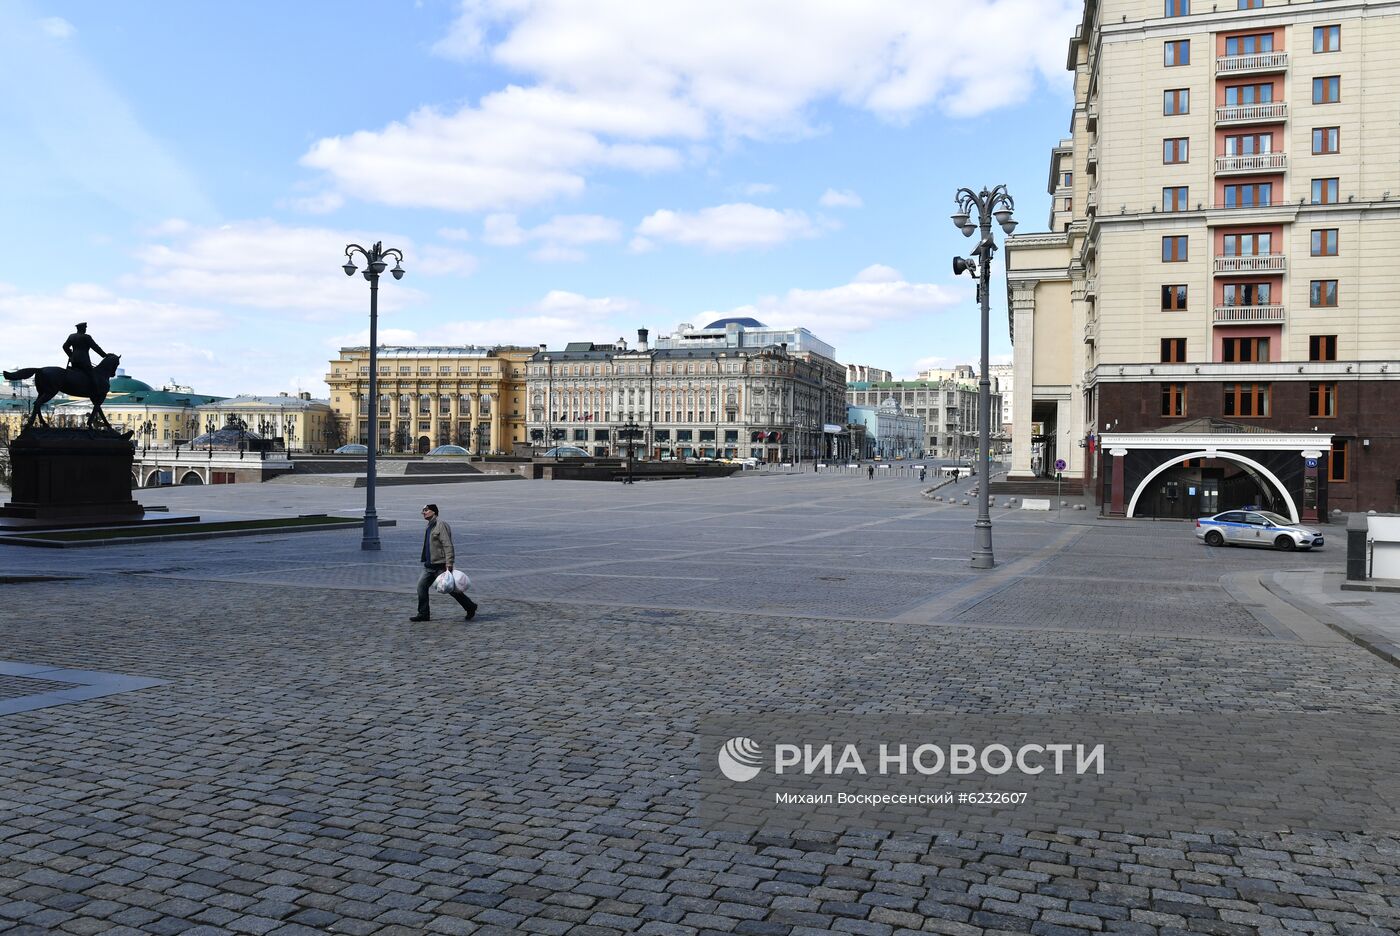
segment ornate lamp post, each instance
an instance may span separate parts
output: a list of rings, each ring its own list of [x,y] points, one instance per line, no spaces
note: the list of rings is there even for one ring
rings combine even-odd
[[[476,455],[480,457],[486,454],[484,451],[488,432],[488,427],[484,424],[479,423],[474,431],[476,436]]]
[[[284,417],[283,432],[285,450],[289,457],[295,445],[296,435],[296,416],[289,414]]]
[[[956,196],[958,211],[951,216],[953,223],[967,238],[980,233],[980,241],[970,257],[953,257],[953,269],[955,276],[966,272],[978,278],[978,297],[980,301],[981,343],[978,426],[979,434],[978,470],[983,473],[978,488],[978,517],[975,523],[974,546],[971,563],[973,569],[992,569],[995,565],[992,541],[992,526],[989,514],[990,387],[989,370],[989,294],[991,261],[996,248],[991,227],[994,218],[1005,234],[1010,235],[1018,223],[1013,219],[1014,201],[1003,184],[990,188],[975,192],[968,188],[960,188]]]
[[[391,273],[396,280],[402,279],[404,272],[401,266],[403,255],[399,249],[382,247],[382,242],[377,242],[368,250],[356,244],[348,245],[345,252],[347,260],[342,268],[347,276],[353,276],[357,269],[354,258],[355,254],[362,256],[368,267],[361,273],[370,284],[369,388],[370,406],[370,438],[367,448],[366,505],[361,550],[377,550],[381,549],[375,501],[376,461],[378,441],[378,427],[379,405],[377,387],[377,296],[379,277],[388,268],[384,258],[392,256],[396,261]]]

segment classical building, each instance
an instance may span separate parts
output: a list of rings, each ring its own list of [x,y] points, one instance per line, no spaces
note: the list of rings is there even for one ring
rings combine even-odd
[[[847,403],[853,407],[877,407],[889,400],[896,401],[904,412],[920,419],[923,425],[921,440],[914,453],[929,457],[963,459],[975,457],[978,447],[979,388],[977,384],[949,378],[941,380],[889,381],[850,384],[847,389]],[[991,379],[991,412],[1001,413],[1002,404],[995,377]],[[992,426],[992,451],[998,451],[1004,446],[995,421]]]
[[[443,444],[459,444],[477,453],[511,452],[516,444],[526,442],[524,413],[525,363],[536,349],[516,347],[414,346],[410,347],[382,347],[378,350],[379,450],[424,452]],[[330,403],[346,440],[367,444],[370,437],[368,395],[368,347],[343,348],[326,378],[330,388]]]
[[[620,452],[618,430],[629,423],[637,425],[637,443],[648,457],[755,457],[776,461],[812,459],[837,450],[845,429],[845,369],[833,359],[834,351],[803,328],[773,329],[751,319],[725,319],[698,330],[686,324],[649,347],[647,329],[639,329],[637,347],[629,348],[623,339],[610,343],[573,342],[560,351],[542,347],[530,358],[527,382],[529,438],[536,447],[566,441],[597,456]]]
[[[1000,416],[994,416],[993,431],[996,431],[999,420],[1001,434],[1009,438],[1011,436],[1013,423],[1012,415],[1014,400],[1014,365],[1009,363],[989,365],[988,372],[1001,398]]]
[[[1193,516],[1251,503],[1295,517],[1324,517],[1329,509],[1395,511],[1400,505],[1400,437],[1393,414],[1400,405],[1400,316],[1392,292],[1394,259],[1400,247],[1400,131],[1394,119],[1400,84],[1400,5],[1390,0],[1287,4],[1272,0],[1088,0],[1067,55],[1076,93],[1070,135],[1051,151],[1049,232],[1010,237],[1006,254],[1015,382],[1012,478],[1049,473],[1058,459],[1099,498],[1104,513],[1133,516]]]
[[[120,371],[110,382],[108,398],[102,403],[102,411],[114,428],[131,431],[135,442],[144,448],[170,448],[185,444],[202,430],[198,415],[199,407],[222,398],[211,395],[194,393],[184,387],[164,387],[159,390]],[[53,407],[48,416],[63,425],[85,425],[92,406],[88,399],[68,398]]]
[[[329,452],[343,443],[343,437],[330,405],[326,400],[313,399],[308,391],[293,395],[283,391],[275,396],[240,395],[231,398],[214,400],[196,408],[197,423],[201,432],[222,429],[233,420],[265,439],[272,440],[273,447],[289,452]]]
[[[925,418],[904,411],[902,405],[891,396],[877,406],[848,406],[847,422],[853,426],[858,424],[864,428],[864,448],[857,450],[860,457],[909,458],[921,456],[924,452]]]

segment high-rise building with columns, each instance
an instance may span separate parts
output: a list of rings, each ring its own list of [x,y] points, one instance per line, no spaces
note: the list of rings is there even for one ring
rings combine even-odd
[[[1075,74],[1070,136],[1051,149],[1049,231],[1008,237],[1005,261],[1014,355],[1013,480],[1066,463],[1065,478],[1081,479],[1109,515],[1189,517],[1255,504],[1304,521],[1327,516],[1329,509],[1394,511],[1400,504],[1400,432],[1393,414],[1400,406],[1400,315],[1395,302],[1395,258],[1400,251],[1400,57],[1400,4],[1394,0],[1085,0],[1083,20],[1069,43],[1067,67]]]
[[[525,364],[536,348],[448,346],[409,346],[378,348],[379,450],[424,452],[443,444],[458,444],[475,453],[508,453],[517,442],[525,442],[524,395]],[[343,348],[327,376],[332,408],[343,426],[347,441],[369,443],[368,347]]]

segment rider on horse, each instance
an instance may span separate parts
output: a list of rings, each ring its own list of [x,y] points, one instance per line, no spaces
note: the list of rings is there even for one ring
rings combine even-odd
[[[90,351],[95,352],[99,358],[105,357],[105,353],[92,337],[86,333],[87,322],[81,322],[76,324],[76,331],[67,338],[62,347],[69,361],[69,367],[81,371],[90,379],[93,367],[89,354]]]

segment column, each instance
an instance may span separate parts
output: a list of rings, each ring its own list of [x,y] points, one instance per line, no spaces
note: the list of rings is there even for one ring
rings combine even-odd
[[[1111,482],[1112,487],[1109,514],[1117,516],[1125,516],[1125,507],[1127,500],[1127,495],[1124,489],[1125,466],[1124,460],[1128,450],[1117,447],[1110,449],[1112,459]]]
[[[503,422],[500,410],[500,394],[487,394],[491,404],[491,423],[489,447],[491,451],[501,451],[503,447],[502,442]]]
[[[480,436],[477,431],[480,423],[480,404],[481,394],[478,390],[470,395],[470,419],[471,443],[469,447],[473,453],[480,454]]]
[[[1039,281],[1018,282],[1012,290],[1011,302],[1014,326],[1013,333],[1013,418],[1012,461],[1008,477],[1029,477],[1033,475],[1031,462],[1032,450],[1031,434],[1032,428],[1035,288]]]
[[[1056,401],[1056,450],[1054,459],[1048,467],[1053,478],[1055,460],[1064,460],[1067,466],[1063,473],[1064,479],[1083,477],[1083,451],[1077,447],[1077,427],[1072,421],[1073,399],[1061,399]]]
[[[449,435],[449,440],[454,444],[458,444],[457,432],[460,410],[460,394],[455,386],[450,390],[449,413],[450,426]]]
[[[399,425],[399,405],[400,393],[390,391],[387,395],[389,407],[388,424],[388,450],[393,451]]]
[[[425,394],[430,400],[430,427],[429,431],[430,445],[430,450],[440,443],[439,437],[440,423],[439,408],[440,392]]]

